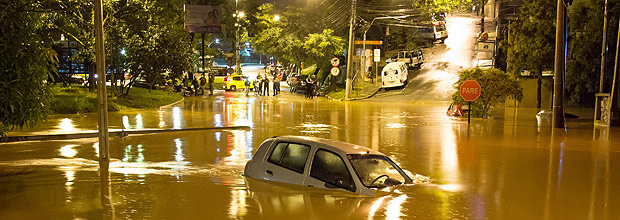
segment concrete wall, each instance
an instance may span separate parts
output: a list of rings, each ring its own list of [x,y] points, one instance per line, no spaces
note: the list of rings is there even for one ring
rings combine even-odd
[[[520,81],[523,91],[524,96],[521,102],[517,103],[518,107],[527,108],[536,108],[537,96],[537,79],[531,78],[526,79],[522,78]],[[552,109],[552,89],[551,85],[545,83],[544,79],[541,89],[541,109]],[[515,103],[514,100],[506,100],[506,107],[515,107]]]
[[[485,6],[485,17],[490,18],[496,18],[497,16],[496,0],[488,0],[486,5]]]

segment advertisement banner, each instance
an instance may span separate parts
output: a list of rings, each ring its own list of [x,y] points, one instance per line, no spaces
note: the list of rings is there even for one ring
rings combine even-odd
[[[186,16],[185,19],[185,25],[187,29],[190,33],[221,33],[221,11],[220,6],[198,5],[185,5]]]

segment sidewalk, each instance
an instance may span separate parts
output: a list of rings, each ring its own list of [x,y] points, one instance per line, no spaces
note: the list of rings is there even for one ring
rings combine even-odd
[[[477,34],[478,33],[476,42],[473,62],[473,66],[476,66],[482,68],[490,68],[494,67],[494,59],[496,51],[496,40],[497,36],[496,27],[496,23],[495,19],[489,17],[485,17],[484,29],[487,34],[488,38],[482,42],[479,37],[483,33],[480,33],[480,29],[477,30]],[[480,21],[477,21],[476,24],[479,29],[480,26]]]

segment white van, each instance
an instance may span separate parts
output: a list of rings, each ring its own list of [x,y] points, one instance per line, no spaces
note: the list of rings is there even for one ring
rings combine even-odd
[[[439,41],[444,44],[445,39],[448,38],[448,33],[444,22],[432,22],[432,25],[426,25],[423,27],[419,27],[418,30],[418,38],[428,40],[432,42]]]
[[[406,85],[408,81],[408,71],[407,64],[403,62],[393,62],[386,65],[383,69],[381,74],[382,78],[382,88],[386,88],[402,86]]]

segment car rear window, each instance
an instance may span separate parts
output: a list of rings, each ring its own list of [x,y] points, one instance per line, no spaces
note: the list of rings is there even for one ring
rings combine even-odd
[[[439,25],[435,26],[436,31],[445,31],[446,30],[445,25],[441,24],[443,25]]]
[[[303,173],[308,154],[310,150],[310,146],[294,143],[287,143],[283,142],[277,144],[269,158],[268,161],[274,164],[281,166],[299,173]]]

